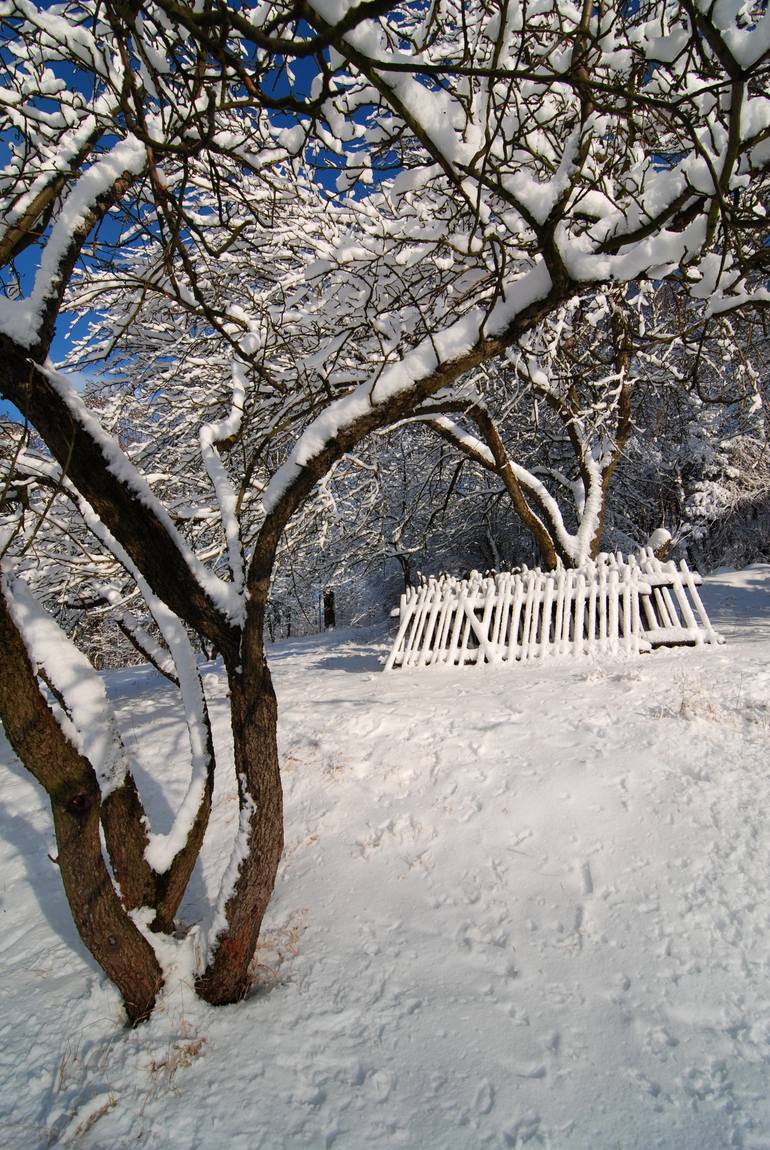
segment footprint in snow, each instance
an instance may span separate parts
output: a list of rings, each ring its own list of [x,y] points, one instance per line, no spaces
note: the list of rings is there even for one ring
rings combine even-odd
[[[593,878],[589,861],[581,863],[580,870],[582,893],[586,896],[593,894],[594,889]]]
[[[535,1146],[544,1144],[541,1132],[541,1119],[539,1115],[530,1113],[520,1118],[502,1131],[504,1147],[518,1148],[527,1145]]]
[[[494,1087],[487,1079],[483,1079],[477,1089],[474,1100],[474,1106],[479,1114],[486,1115],[491,1112],[495,1104],[495,1091]]]
[[[380,1069],[371,1073],[367,1080],[367,1092],[376,1102],[381,1103],[386,1102],[397,1082],[396,1076],[388,1071]]]

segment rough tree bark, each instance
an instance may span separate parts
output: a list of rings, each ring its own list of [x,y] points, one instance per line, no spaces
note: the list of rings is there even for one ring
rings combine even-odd
[[[251,627],[245,637],[243,662],[237,670],[228,668],[234,752],[244,852],[238,875],[224,909],[227,927],[217,942],[208,966],[196,981],[196,991],[205,1000],[216,1005],[237,1002],[248,993],[252,983],[250,969],[264,916],[271,897],[283,848],[283,797],[277,746],[277,705],[270,673],[258,638]]]
[[[58,863],[70,907],[81,938],[99,965],[120,990],[130,1022],[135,1023],[149,1016],[164,978],[150,942],[144,938],[121,903],[103,857],[100,837],[101,791],[91,763],[69,742],[41,691],[23,640],[11,614],[5,580],[0,578],[0,647],[4,656],[4,672],[0,679],[0,708],[7,737],[20,759],[44,788],[50,800],[58,851]]]

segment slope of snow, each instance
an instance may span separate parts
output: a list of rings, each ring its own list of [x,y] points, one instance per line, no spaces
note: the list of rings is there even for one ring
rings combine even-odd
[[[282,644],[273,649],[287,799],[287,849],[258,962],[263,989],[238,1006],[215,1010],[196,1001],[180,969],[151,1022],[132,1033],[120,1028],[118,998],[80,945],[65,908],[44,799],[2,743],[5,774],[0,831],[0,952],[0,1118],[9,1150],[54,1146],[254,1150],[387,1147],[427,1150],[522,1147],[561,1150],[768,1150],[770,1146],[770,831],[766,814],[770,801],[770,566],[709,577],[703,598],[728,643],[719,649],[663,651],[629,660],[379,674],[387,639],[347,635]],[[107,682],[128,742],[142,766],[138,779],[159,827],[184,792],[185,735],[175,715],[172,691],[147,669],[112,674]],[[186,914],[198,917],[226,864],[236,809],[233,789],[219,785],[204,867],[193,878]],[[218,739],[224,737],[223,682],[214,667],[205,677]]]

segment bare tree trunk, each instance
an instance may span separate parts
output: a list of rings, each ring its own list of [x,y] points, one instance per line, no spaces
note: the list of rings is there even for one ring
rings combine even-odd
[[[238,783],[243,857],[237,879],[225,908],[226,928],[220,936],[207,968],[196,981],[197,994],[212,1004],[225,1004],[240,1000],[248,993],[252,982],[250,968],[265,912],[271,897],[283,848],[283,800],[277,748],[277,703],[262,644],[262,605],[251,603],[238,669],[228,670],[231,700],[235,767]]]
[[[401,568],[403,580],[404,590],[406,593],[413,585],[413,579],[410,561],[408,555],[402,554],[397,554],[396,558]]]
[[[555,533],[550,530],[548,525],[532,510],[510,464],[510,460],[496,426],[490,417],[481,407],[469,408],[469,413],[475,421],[494,459],[497,471],[501,478],[517,513],[536,541],[544,568],[548,571],[557,569],[559,557],[554,540]]]
[[[137,929],[118,898],[102,854],[99,829],[100,819],[100,796],[97,781],[90,771],[91,778],[69,778],[65,787],[50,796],[58,850],[58,861],[67,897],[80,937],[97,962],[120,991],[129,1021],[134,1024],[149,1017],[162,984],[162,974],[152,947]]]
[[[335,594],[333,588],[325,588],[323,594],[323,622],[324,630],[333,630],[336,625]]]
[[[148,841],[144,809],[133,777],[129,772],[122,784],[113,790],[101,802],[101,820],[108,853],[115,877],[120,889],[122,901],[128,909],[155,905],[157,897],[157,876],[145,859],[144,854]]]

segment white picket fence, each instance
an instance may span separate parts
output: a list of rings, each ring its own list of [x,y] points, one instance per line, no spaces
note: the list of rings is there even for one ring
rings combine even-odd
[[[702,579],[684,563],[660,562],[649,548],[635,556],[604,554],[580,569],[543,572],[539,569],[485,576],[475,572],[465,581],[449,576],[427,579],[401,596],[398,633],[384,669],[415,666],[511,663],[552,656],[595,654],[637,654],[662,645],[694,645],[723,642],[710,623],[697,589]]]

